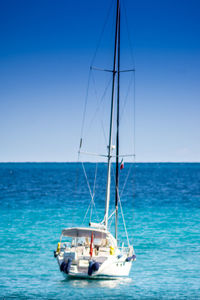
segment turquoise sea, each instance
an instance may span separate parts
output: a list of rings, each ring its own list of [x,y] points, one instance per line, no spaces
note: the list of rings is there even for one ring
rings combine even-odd
[[[200,299],[200,163],[157,163],[125,164],[125,168],[120,173],[120,180],[122,188],[130,170],[130,176],[121,198],[122,204],[130,239],[134,246],[137,258],[132,267],[129,279],[107,281],[87,280],[64,280],[53,255],[62,229],[68,226],[81,225],[90,201],[90,197],[86,181],[83,173],[81,164],[75,163],[1,163],[0,169],[0,299],[146,299]],[[98,164],[95,200],[97,212],[99,219],[103,218],[104,208],[106,169],[106,164]],[[96,165],[87,163],[85,167],[89,181],[92,187]],[[121,220],[119,230],[121,240],[126,240]],[[111,213],[112,212],[114,200],[112,187]],[[83,225],[88,223],[87,217]]]

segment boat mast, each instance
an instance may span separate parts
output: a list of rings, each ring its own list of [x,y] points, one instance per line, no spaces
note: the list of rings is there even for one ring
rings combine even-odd
[[[119,118],[120,100],[120,8],[119,6],[118,33],[118,71],[117,69],[118,76],[117,95],[117,123],[116,142],[116,182],[115,187],[116,185],[115,194],[115,237],[117,242],[118,232],[118,209],[119,185]]]
[[[114,104],[115,81],[116,69],[117,46],[118,33],[119,13],[119,0],[117,0],[117,5],[116,22],[115,35],[114,52],[114,56],[113,67],[112,74],[113,72],[112,86],[111,105],[110,124],[109,137],[108,154],[107,173],[107,183],[106,192],[105,211],[105,216],[104,220],[105,224],[105,228],[107,229],[108,221],[108,215],[109,207],[110,195],[111,171],[111,162],[112,142],[112,138],[113,124]]]

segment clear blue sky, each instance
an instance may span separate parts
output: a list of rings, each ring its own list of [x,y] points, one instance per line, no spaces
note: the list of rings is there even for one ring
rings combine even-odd
[[[42,0],[16,1],[0,1],[0,155],[0,161],[76,161],[79,142],[81,122],[89,68],[111,0],[61,1]],[[166,1],[148,0],[125,0],[130,33],[133,45],[136,69],[136,149],[137,161],[193,161],[200,162],[200,24],[199,18],[200,12],[200,2],[196,0],[170,0]],[[102,62],[110,50],[109,42],[102,50],[98,64]],[[125,42],[122,48],[126,54],[128,47]]]

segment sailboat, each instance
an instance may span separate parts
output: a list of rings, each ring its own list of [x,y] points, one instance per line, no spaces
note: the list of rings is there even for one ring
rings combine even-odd
[[[119,246],[118,239],[118,212],[119,194],[118,190],[119,184],[119,127],[120,75],[120,0],[117,0],[116,20],[115,31],[114,57],[112,73],[112,83],[111,104],[110,117],[109,140],[107,158],[107,178],[105,204],[105,214],[102,223],[90,223],[88,227],[76,227],[64,228],[61,233],[60,241],[58,243],[57,249],[54,253],[54,256],[57,260],[60,270],[65,277],[79,278],[112,279],[129,276],[132,264],[132,263],[136,258],[133,246],[129,244],[126,248],[123,244]],[[116,157],[115,198],[115,235],[114,237],[108,229],[110,196],[111,176],[111,167],[112,153],[113,149],[116,149],[115,159]],[[115,92],[117,92],[117,120],[116,147],[113,147],[112,143],[114,112]],[[117,89],[116,86],[116,76],[117,78]]]

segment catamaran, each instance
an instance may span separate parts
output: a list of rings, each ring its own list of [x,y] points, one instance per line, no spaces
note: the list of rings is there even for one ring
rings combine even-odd
[[[111,279],[128,276],[131,269],[132,263],[136,258],[134,251],[133,246],[128,243],[127,247],[118,244],[118,220],[119,186],[119,171],[120,167],[119,156],[119,127],[120,79],[120,0],[117,0],[116,20],[115,29],[114,58],[112,73],[112,83],[111,104],[110,119],[109,138],[107,158],[107,178],[105,204],[105,214],[102,222],[98,223],[94,223],[90,222],[89,227],[73,227],[63,229],[61,235],[56,251],[54,251],[54,256],[56,257],[60,270],[65,277],[82,278],[91,278],[100,279],[104,278]],[[116,158],[115,193],[115,237],[108,231],[108,222],[110,218],[109,213],[111,174],[111,162],[113,155],[113,149],[116,149],[116,153],[114,157]],[[115,99],[117,99],[117,108],[116,143],[116,147],[113,147],[112,141],[113,131],[114,109]],[[117,89],[116,86],[116,76],[117,78]],[[117,92],[117,97],[115,97],[115,92]]]

